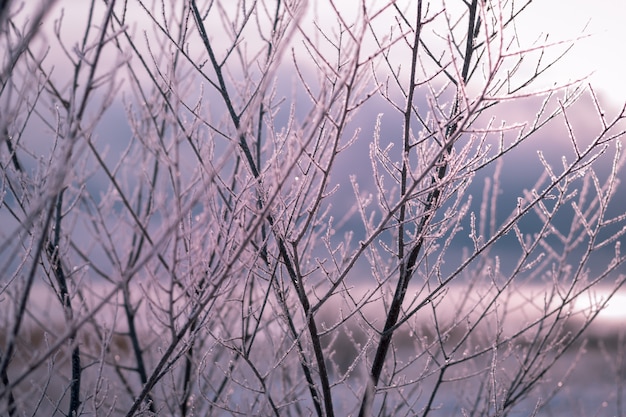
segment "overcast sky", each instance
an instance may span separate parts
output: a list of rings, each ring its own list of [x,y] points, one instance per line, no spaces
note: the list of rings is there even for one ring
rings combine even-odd
[[[584,27],[589,37],[579,40],[559,70],[564,78],[572,78],[593,72],[589,82],[616,105],[622,104],[626,99],[626,49],[624,45],[626,38],[626,2],[622,0],[535,0],[532,6],[532,13],[527,14],[525,23],[519,26],[523,31],[536,32],[548,28],[554,40],[571,39],[581,35]]]
[[[624,46],[626,39],[626,0],[534,0],[518,22],[517,28],[524,39],[535,39],[542,34],[549,33],[552,41],[561,41],[575,39],[583,35],[589,35],[579,40],[569,54],[555,70],[553,75],[557,82],[572,80],[593,73],[589,80],[603,97],[609,98],[614,105],[622,105],[626,97],[626,54]],[[59,1],[56,7],[65,8],[66,19],[72,20],[73,16],[84,15],[84,11],[73,1]],[[350,17],[359,7],[359,1],[353,2],[337,2],[339,7]],[[328,7],[326,1],[310,0],[309,6],[322,15],[326,14],[321,9]],[[463,7],[459,0],[430,0],[434,4],[442,2],[448,7]],[[383,4],[388,0],[365,0],[370,4]],[[551,82],[546,78],[544,82],[548,86]],[[78,25],[75,29],[82,30],[82,26]],[[139,14],[144,14],[138,9]]]
[[[553,73],[541,80],[546,88],[556,83],[562,84],[593,72],[589,80],[603,98],[608,99],[616,106],[621,105],[626,101],[626,82],[624,76],[626,69],[626,61],[623,43],[626,39],[626,0],[533,0],[531,7],[522,17],[517,26],[520,36],[531,42],[543,34],[550,33],[549,40],[556,42],[585,37],[578,40],[566,58],[556,65]],[[559,140],[567,141],[567,136],[549,129],[529,142],[526,149],[519,148],[505,178],[508,182],[503,186],[510,195],[502,197],[503,213],[515,206],[516,198],[522,186],[529,187],[534,183],[534,175],[541,171],[536,151],[539,146],[546,148],[550,146],[562,153]],[[125,124],[125,114],[122,106],[118,102],[100,128],[99,134],[104,144],[112,148],[107,155],[115,161],[116,151],[124,148],[125,140],[132,135]],[[367,161],[371,134],[378,110],[363,112],[360,121],[364,128],[360,141],[350,151],[350,161],[343,164],[349,171],[344,176],[369,169],[368,163],[355,165],[354,161]],[[79,8],[79,0],[62,0],[56,6],[65,8],[66,29],[79,37],[84,29],[84,9]],[[400,128],[390,113],[385,116],[383,129],[387,132]],[[535,107],[531,109],[517,108],[514,113],[519,117],[534,117]],[[586,125],[591,125],[585,115],[584,111],[573,110],[574,118]],[[349,199],[354,196],[347,181],[339,194]],[[360,1],[335,0],[345,8],[354,8]],[[576,126],[578,135],[583,141],[590,137],[583,129],[588,126]],[[452,5],[463,7],[461,0],[432,0]],[[365,172],[360,181],[361,190],[367,189],[367,180],[369,172]],[[62,77],[68,76],[61,62],[54,73]],[[53,22],[58,16],[58,10],[50,14],[48,21]],[[328,2],[320,0],[310,0],[313,7]],[[132,11],[139,18],[144,15],[138,8]],[[287,90],[293,85],[289,82],[285,83]],[[143,37],[140,27],[135,31]],[[106,177],[102,182],[103,186],[107,184]],[[98,177],[94,175],[95,181],[105,176]],[[138,3],[130,2],[135,8]],[[363,157],[357,157],[360,150]],[[483,184],[477,181],[477,188]],[[519,184],[513,184],[513,180],[517,180]]]

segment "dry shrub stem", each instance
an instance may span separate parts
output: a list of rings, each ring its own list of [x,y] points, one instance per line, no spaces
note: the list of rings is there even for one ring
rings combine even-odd
[[[584,79],[538,90],[566,55],[576,50],[576,39],[539,42],[521,30],[542,5],[495,0],[351,2],[291,0],[90,1],[79,4],[51,0],[28,6],[5,0],[0,7],[0,171],[0,415],[174,415],[368,416],[373,415],[506,415],[547,413],[594,348],[607,360],[624,350],[624,337],[598,331],[606,306],[622,292],[624,255],[620,243],[626,233],[626,212],[618,202],[625,159],[621,147],[626,132],[625,109],[611,108]],[[623,372],[615,371],[615,389],[601,400],[618,415],[624,405]]]

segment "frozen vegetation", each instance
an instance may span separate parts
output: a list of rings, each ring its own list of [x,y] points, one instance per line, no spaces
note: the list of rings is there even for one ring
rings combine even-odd
[[[608,105],[585,79],[550,78],[579,39],[552,39],[549,26],[530,38],[523,29],[543,7],[530,0],[415,0],[409,1],[251,0],[117,0],[20,2],[0,0],[0,292],[0,415],[15,416],[227,416],[603,416],[624,415],[625,348],[623,328],[625,259],[619,248],[626,226],[623,184],[625,109]]]

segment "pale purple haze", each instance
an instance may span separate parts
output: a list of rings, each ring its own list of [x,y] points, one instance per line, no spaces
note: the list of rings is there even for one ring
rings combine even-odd
[[[281,9],[287,2],[217,1],[201,22],[223,67],[209,59],[190,0],[170,3],[117,0],[94,78],[87,71],[100,48],[100,28],[110,2],[94,1],[91,31],[82,44],[91,1],[58,0],[45,16],[25,55],[8,49],[0,65],[9,81],[0,93],[0,181],[0,374],[0,414],[66,415],[68,408],[82,415],[232,415],[251,413],[282,415],[388,415],[601,416],[626,415],[626,258],[619,248],[626,228],[624,135],[626,6],[607,0],[533,0],[514,25],[502,24],[512,1],[487,1],[478,10],[490,18],[466,46],[484,52],[470,76],[463,70],[468,0],[432,0],[422,12],[425,30],[415,90],[407,82],[413,29],[405,16],[414,16],[417,2],[355,1],[310,0],[305,11]],[[17,43],[20,24],[27,28],[38,5],[13,1],[12,31],[0,31],[0,48]],[[380,375],[373,370],[388,327],[395,332]],[[415,92],[407,123],[402,111],[407,90]],[[233,46],[229,25],[245,28]],[[407,270],[406,299],[396,295]],[[363,25],[363,8],[373,15],[371,25]],[[271,30],[275,4],[283,14]],[[397,303],[400,321],[388,324]],[[537,69],[553,59],[558,61],[544,73]],[[547,122],[518,144],[515,139]],[[278,37],[271,46],[259,34]],[[526,78],[535,80],[527,87],[515,87]],[[14,71],[6,62],[19,54]],[[230,95],[217,93],[222,80]],[[180,46],[176,30],[187,32]]]

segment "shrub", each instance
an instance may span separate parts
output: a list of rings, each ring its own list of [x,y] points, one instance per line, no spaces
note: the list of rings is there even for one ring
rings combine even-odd
[[[543,89],[544,76],[577,41],[532,43],[520,36],[515,25],[531,6],[502,0],[445,2],[427,1],[340,5],[332,1],[157,2],[96,0],[79,4],[47,1],[37,6],[3,2],[1,20],[3,57],[1,78],[1,270],[0,407],[4,415],[461,415],[508,415],[513,412],[538,413],[563,386],[563,358],[575,364],[584,351],[586,330],[624,282],[620,245],[626,214],[615,201],[623,160],[624,110],[604,109],[593,89],[581,80]]]

